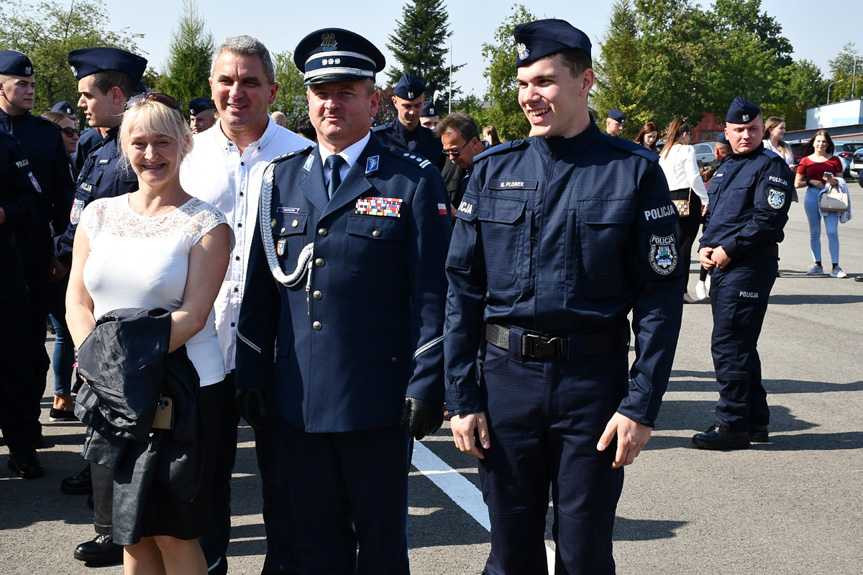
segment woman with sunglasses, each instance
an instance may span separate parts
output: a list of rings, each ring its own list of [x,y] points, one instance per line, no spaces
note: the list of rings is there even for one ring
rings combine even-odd
[[[121,196],[96,200],[85,208],[76,233],[67,299],[67,322],[77,348],[96,327],[97,318],[109,311],[124,308],[164,309],[170,311],[170,353],[184,345],[199,379],[198,401],[204,462],[203,478],[197,494],[191,502],[176,496],[172,490],[155,482],[139,500],[118,502],[116,494],[120,485],[115,471],[115,510],[137,512],[137,524],[124,533],[115,513],[114,542],[124,545],[124,573],[206,573],[207,567],[197,538],[205,532],[209,520],[211,468],[215,436],[210,431],[219,414],[214,398],[226,374],[215,330],[213,304],[228,265],[232,234],[220,210],[187,194],[180,185],[179,166],[194,142],[174,100],[162,94],[143,94],[129,100],[118,139],[126,164],[138,176],[138,191]]]

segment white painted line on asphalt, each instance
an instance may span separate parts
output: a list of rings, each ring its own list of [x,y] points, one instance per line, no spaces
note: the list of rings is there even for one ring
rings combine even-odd
[[[480,490],[426,447],[419,441],[415,441],[412,465],[421,473],[428,478],[462,509],[489,532],[490,526],[487,508],[483,500]],[[549,572],[554,573],[554,551],[546,544]]]

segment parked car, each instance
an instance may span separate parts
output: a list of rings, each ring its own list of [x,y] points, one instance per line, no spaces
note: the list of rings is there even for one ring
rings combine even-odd
[[[859,148],[853,155],[850,162],[849,170],[851,177],[860,179],[861,175],[863,172],[863,148]],[[861,180],[861,186],[863,186],[863,180]]]
[[[714,152],[715,141],[708,141],[706,142],[701,142],[692,144],[694,150],[696,155],[696,158],[699,168],[705,166],[716,165],[717,163]]]

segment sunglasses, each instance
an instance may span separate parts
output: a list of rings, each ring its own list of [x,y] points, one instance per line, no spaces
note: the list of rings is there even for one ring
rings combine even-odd
[[[66,128],[61,128],[62,133],[67,137],[71,138],[74,137],[79,137],[80,135],[80,130],[77,128],[64,127]]]
[[[125,109],[128,110],[136,105],[140,105],[148,101],[154,101],[179,112],[180,110],[180,106],[178,101],[172,97],[164,93],[144,92],[129,99],[126,104]]]
[[[470,142],[470,140],[464,144],[461,148],[456,151],[448,151],[444,150],[442,153],[446,156],[454,158],[456,158],[460,157],[461,153]]]

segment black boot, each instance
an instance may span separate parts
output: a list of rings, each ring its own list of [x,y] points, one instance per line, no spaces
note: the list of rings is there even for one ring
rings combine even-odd
[[[697,434],[692,438],[692,442],[699,448],[713,450],[745,449],[750,447],[749,431],[734,431],[724,426],[717,423],[704,432]]]
[[[61,481],[60,488],[63,493],[74,495],[92,494],[91,468],[88,462],[85,468],[73,477],[66,477]]]
[[[8,464],[8,468],[16,473],[20,477],[26,479],[35,479],[44,476],[44,471],[36,452],[35,448],[10,448]]]
[[[123,562],[123,547],[114,543],[111,535],[99,535],[91,541],[85,542],[77,546],[74,552],[74,558],[83,561],[88,563],[101,565],[118,564]]]

